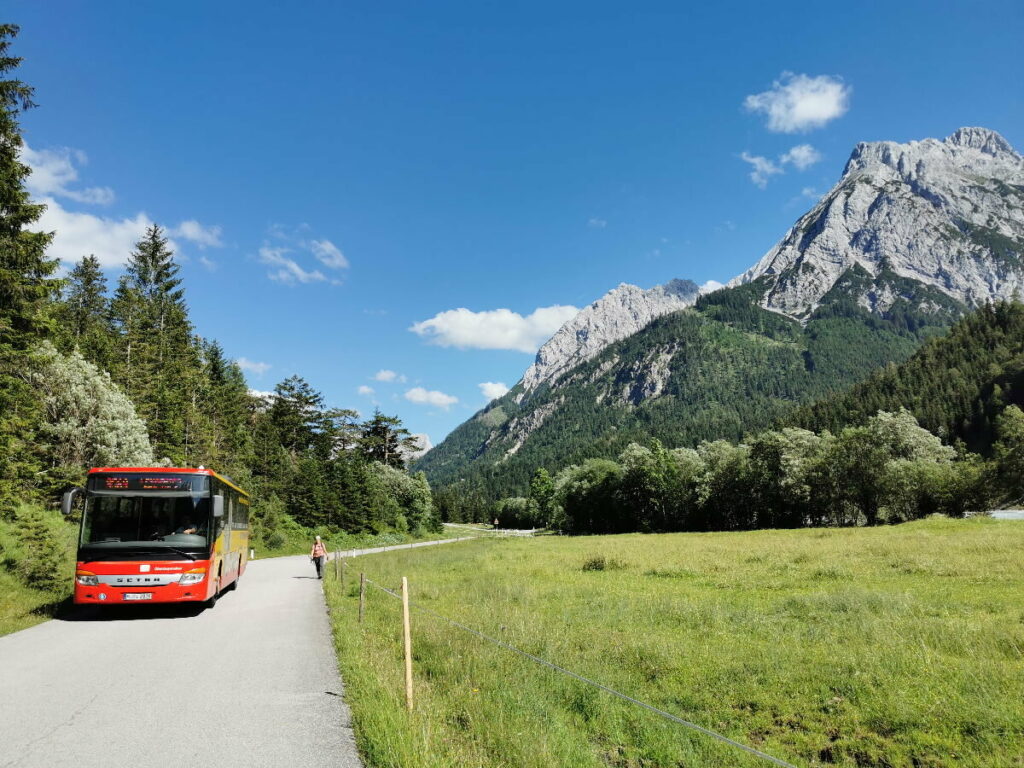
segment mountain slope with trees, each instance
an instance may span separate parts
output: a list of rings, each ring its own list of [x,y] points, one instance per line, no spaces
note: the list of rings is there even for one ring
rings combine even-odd
[[[524,491],[534,465],[554,470],[586,457],[615,457],[628,442],[650,435],[675,445],[694,445],[702,439],[735,438],[767,427],[790,411],[865,378],[875,368],[907,359],[920,344],[943,331],[963,314],[989,301],[1010,299],[1024,283],[1024,160],[998,133],[982,128],[962,128],[944,140],[862,143],[855,148],[839,181],[756,265],[715,294],[700,297],[691,310],[661,316],[631,336],[595,348],[588,331],[585,363],[572,339],[573,320],[544,347],[531,371],[540,366],[553,374],[539,382],[529,373],[514,389],[458,428],[418,463],[435,484],[460,483],[460,494],[480,493],[487,499]],[[629,315],[629,307],[602,300],[589,307],[588,328]]]
[[[786,424],[810,429],[835,431],[864,420],[880,410],[908,409],[924,427],[949,441],[960,440],[971,450],[989,453],[995,438],[995,424],[1001,413],[1010,405],[1024,406],[1024,305],[1018,302],[1003,302],[985,306],[958,322],[946,336],[928,342],[902,365],[891,364],[875,371],[863,382],[798,410],[785,419]]]
[[[483,409],[415,464],[437,485],[458,484],[460,494],[479,494],[486,500],[524,493],[535,468],[541,465],[553,472],[586,458],[615,458],[629,443],[658,439],[667,445],[694,446],[702,440],[732,439],[772,426],[799,405],[813,401],[858,381],[868,370],[908,359],[924,340],[943,333],[963,310],[963,306],[929,287],[885,272],[873,278],[854,269],[826,296],[805,325],[761,307],[763,280],[701,296],[694,308],[661,317],[635,335],[609,346],[602,353],[523,398],[520,386]],[[869,311],[859,301],[867,292],[898,289],[901,298],[882,314]]]

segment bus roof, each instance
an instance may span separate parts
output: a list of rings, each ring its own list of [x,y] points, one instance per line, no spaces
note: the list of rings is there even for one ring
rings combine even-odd
[[[203,468],[147,467],[105,467],[103,468],[91,468],[87,474],[100,473],[122,473],[126,472],[137,473],[160,473],[193,474],[212,476],[230,486],[240,493],[248,497],[248,493],[235,484],[232,480],[209,469]]]

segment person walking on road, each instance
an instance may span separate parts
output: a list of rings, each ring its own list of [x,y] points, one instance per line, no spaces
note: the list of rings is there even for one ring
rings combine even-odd
[[[311,559],[314,563],[316,568],[318,578],[322,579],[323,568],[326,561],[327,550],[321,540],[321,536],[317,535],[311,551]]]

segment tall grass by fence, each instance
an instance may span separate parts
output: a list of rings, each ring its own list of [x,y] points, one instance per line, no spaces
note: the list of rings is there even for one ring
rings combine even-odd
[[[686,728],[729,745],[784,768],[797,768],[793,764],[780,759],[633,697],[496,638],[490,636],[409,600],[409,589],[407,577],[402,577],[401,587],[397,590],[390,589],[377,582],[366,577],[365,571],[359,574],[359,623],[362,624],[365,611],[366,589],[368,585],[402,602],[402,623],[405,672],[405,694],[408,709],[413,710],[412,658],[411,627],[409,612],[410,607],[424,615],[429,616],[450,626],[556,672],[635,705]],[[341,574],[348,565],[342,559]]]

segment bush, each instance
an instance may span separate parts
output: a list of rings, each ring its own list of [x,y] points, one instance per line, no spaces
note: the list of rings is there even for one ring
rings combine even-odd
[[[620,570],[626,567],[622,561],[612,558],[608,558],[603,555],[595,555],[588,558],[584,563],[582,567],[582,571],[593,571]]]
[[[69,581],[64,572],[65,560],[61,546],[40,511],[34,509],[30,509],[18,515],[18,537],[21,550],[21,555],[16,565],[16,572],[28,586],[41,590],[52,591],[66,585]]]
[[[267,536],[266,543],[267,547],[273,550],[280,549],[286,545],[288,540],[286,536],[281,531],[275,530]]]

